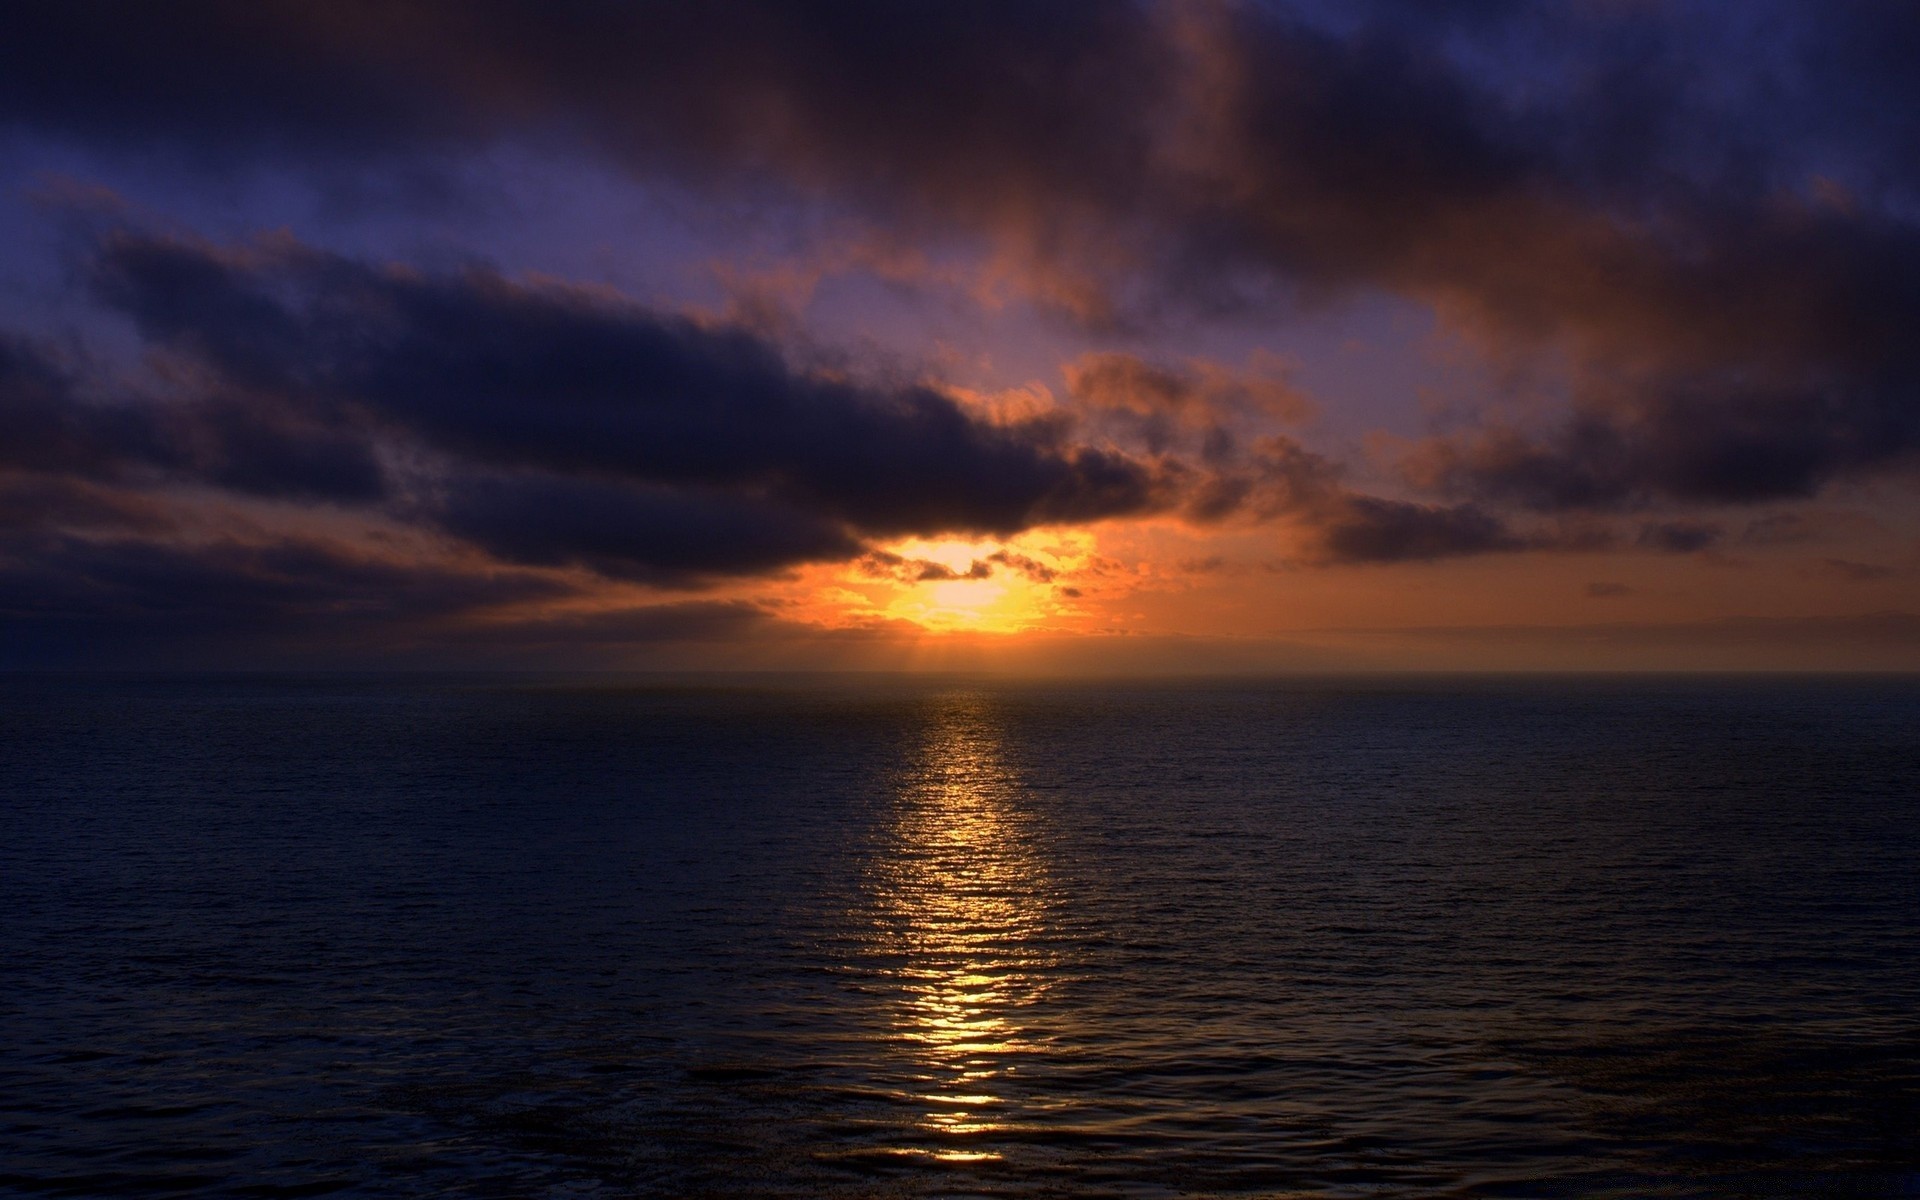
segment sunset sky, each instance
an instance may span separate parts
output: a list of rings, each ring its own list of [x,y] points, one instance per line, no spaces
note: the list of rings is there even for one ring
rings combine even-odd
[[[1211,2],[372,0],[116,3],[27,0],[0,17],[0,666],[1130,670],[1920,668],[1920,7],[1903,1]]]

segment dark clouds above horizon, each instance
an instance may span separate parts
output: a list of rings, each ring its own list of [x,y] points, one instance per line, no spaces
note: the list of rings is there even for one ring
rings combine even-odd
[[[53,204],[79,313],[72,330],[14,329],[0,341],[0,540],[7,620],[36,630],[53,618],[164,630],[183,593],[222,585],[269,625],[300,590],[417,622],[591,590],[593,579],[681,589],[868,556],[881,541],[1141,518],[1289,530],[1301,564],[1389,563],[1542,552],[1702,553],[1725,541],[1726,513],[1911,477],[1920,445],[1920,313],[1919,8],[1895,3],[1609,4],[854,2],[79,3],[14,4],[0,20],[0,115],[21,161],[50,146],[193,181],[261,171],[312,185],[465,164],[448,188],[516,145],[747,214],[824,211],[881,256],[930,242],[971,248],[1048,320],[1123,348],[1062,364],[1065,403],[1049,413],[996,414],[969,403],[927,368],[822,345],[794,330],[502,268],[477,238],[460,264],[346,253],[301,229],[217,235],[145,209],[140,195]],[[1169,359],[1155,331],[1208,322],[1271,325],[1371,295],[1428,307],[1496,373],[1550,377],[1540,399],[1492,398],[1364,463],[1297,428],[1311,403],[1223,368]],[[412,543],[388,550],[340,540],[354,514]]]

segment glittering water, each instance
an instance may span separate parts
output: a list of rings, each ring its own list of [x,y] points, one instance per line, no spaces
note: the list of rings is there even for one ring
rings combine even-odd
[[[473,680],[12,680],[0,687],[0,1190],[21,1195],[929,1196],[1422,1195],[1535,1196],[1920,1195],[1920,686],[1908,681],[1388,681],[1118,686],[806,681],[731,687]]]

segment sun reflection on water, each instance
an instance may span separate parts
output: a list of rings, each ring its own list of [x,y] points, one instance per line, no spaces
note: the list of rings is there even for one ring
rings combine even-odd
[[[953,1163],[997,1159],[992,1135],[1009,1128],[1010,1085],[1022,1058],[1042,1049],[1042,1040],[1022,1018],[1048,988],[1048,960],[1043,941],[1049,900],[1044,868],[1035,851],[1031,822],[1018,803],[1019,787],[1004,763],[991,711],[982,696],[942,697],[918,760],[899,791],[894,850],[878,873],[879,922],[896,964],[895,1035],[910,1057],[922,1125],[934,1140],[923,1152]]]

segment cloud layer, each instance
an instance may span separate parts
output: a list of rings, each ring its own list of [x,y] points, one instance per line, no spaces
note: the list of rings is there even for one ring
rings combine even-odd
[[[1361,5],[1337,26],[1274,4],[770,2],[600,4],[477,2],[376,5],[32,3],[12,16],[0,63],[0,113],[39,131],[119,146],[157,142],[189,155],[330,163],[526,139],[571,143],[640,174],[698,188],[773,187],[860,213],[896,239],[938,229],[979,235],[1022,264],[1034,288],[1103,321],[1140,302],[1209,306],[1380,287],[1429,302],[1506,353],[1553,343],[1575,358],[1574,415],[1534,431],[1499,425],[1427,447],[1414,476],[1484,500],[1542,509],[1805,496],[1833,478],[1909,461],[1920,432],[1912,397],[1920,372],[1909,331],[1920,316],[1920,238],[1912,219],[1916,179],[1904,141],[1915,88],[1887,47],[1920,44],[1920,20],[1909,6],[1856,3],[1819,17],[1787,5],[1469,6]]]
[[[755,326],[477,266],[433,270],[348,256],[286,234],[231,244],[133,222],[81,237],[77,286],[100,320],[131,325],[137,362],[0,337],[0,535],[19,622],[93,611],[136,624],[186,594],[231,596],[227,622],[286,603],[310,576],[321,609],[390,593],[394,621],[566,597],[598,580],[675,589],[871,557],[888,538],[1014,534],[1035,527],[1155,516],[1201,528],[1267,522],[1291,530],[1297,560],[1334,565],[1610,548],[1697,555],[1728,543],[1726,511],[1911,472],[1920,439],[1920,171],[1912,157],[1920,15],[1907,4],[1492,4],[860,0],[601,3],[561,0],[126,3],[72,0],[14,6],[0,41],[0,120],[19,138],[204,172],[400,173],[520,145],[613,168],[635,184],[764,211],[822,212],[879,244],[956,246],[1045,312],[1117,344],[1166,320],[1268,322],[1352,297],[1389,294],[1430,308],[1493,369],[1552,380],[1417,436],[1373,479],[1300,431],[1314,405],[1285,379],[1109,349],[1064,363],[1057,409],[999,418],[910,370],[819,358]]]

